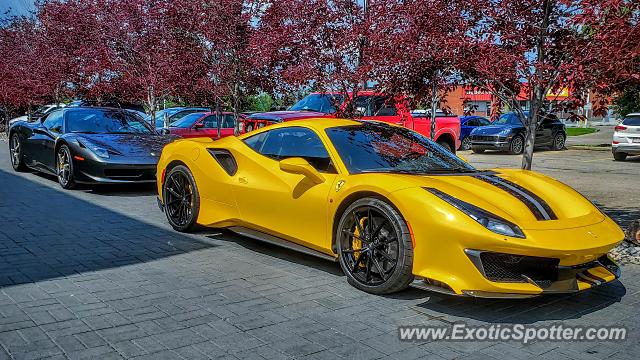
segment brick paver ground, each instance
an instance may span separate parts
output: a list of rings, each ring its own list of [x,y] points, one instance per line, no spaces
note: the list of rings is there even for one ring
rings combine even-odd
[[[209,231],[187,236],[171,231],[157,207],[150,187],[85,189],[63,192],[53,179],[30,173],[15,174],[9,166],[6,142],[0,141],[0,359],[182,359],[285,359],[289,358],[326,359],[511,358],[637,359],[640,355],[639,336],[640,268],[626,265],[621,281],[585,293],[517,301],[455,298],[414,290],[390,296],[371,296],[348,285],[337,264],[266,245],[224,232]],[[573,343],[542,342],[525,345],[515,342],[399,342],[397,332],[398,325],[445,325],[460,321],[471,324],[500,323],[550,324],[561,320],[566,325],[617,325],[629,327],[629,339],[622,343],[577,342]]]

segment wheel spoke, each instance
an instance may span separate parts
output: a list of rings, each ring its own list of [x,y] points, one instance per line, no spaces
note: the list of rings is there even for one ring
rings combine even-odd
[[[373,240],[379,233],[383,227],[387,222],[386,218],[385,220],[384,218],[383,220],[377,227],[373,233],[371,239]]]
[[[395,263],[396,261],[396,259],[394,258],[385,251],[381,250],[377,250],[376,253],[380,255],[386,259],[387,261]]]
[[[366,242],[366,240],[362,239],[360,236],[355,234],[356,233],[351,232],[347,229],[343,229],[342,231],[347,234],[359,241]]]
[[[371,242],[373,239],[372,235],[373,229],[372,230],[373,225],[373,221],[371,213],[371,209],[370,206],[367,210],[367,225],[368,235],[367,237]]]
[[[342,253],[351,253],[362,252],[362,249],[345,249],[347,250],[342,250]]]
[[[167,191],[173,196],[177,198],[181,198],[181,197],[173,188],[167,187]]]
[[[355,220],[357,231],[358,229],[358,233],[361,237],[365,237],[365,234],[363,230],[357,215],[355,209],[354,212],[352,214]]]
[[[379,273],[381,278],[385,281],[387,280],[386,274],[383,268],[380,264],[378,260],[374,257],[372,257],[373,265],[375,266]]]
[[[371,278],[371,266],[372,261],[371,260],[372,257],[370,252],[368,253],[367,254],[367,260],[365,266],[366,270],[365,275],[365,282],[368,284]]]
[[[358,256],[358,257],[355,261],[354,266],[353,264],[352,274],[355,274],[359,269],[359,265],[361,261],[364,254],[361,252]]]

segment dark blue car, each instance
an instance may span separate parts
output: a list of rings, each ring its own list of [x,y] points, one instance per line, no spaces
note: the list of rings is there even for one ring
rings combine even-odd
[[[486,126],[491,123],[489,119],[479,116],[473,115],[471,116],[464,116],[460,118],[461,129],[460,133],[460,137],[461,143],[460,150],[469,150],[471,147],[471,142],[469,138],[471,131],[477,127],[482,126]]]
[[[481,153],[487,150],[493,150],[504,151],[514,154],[520,154],[524,151],[526,130],[520,118],[516,113],[511,112],[502,115],[490,125],[477,128],[471,131],[469,138],[471,142],[471,150],[476,153]],[[535,147],[547,147],[553,150],[561,150],[565,147],[566,131],[564,124],[558,120],[555,115],[550,114],[545,116],[538,126],[536,132],[535,143]],[[529,116],[526,112],[524,116]]]

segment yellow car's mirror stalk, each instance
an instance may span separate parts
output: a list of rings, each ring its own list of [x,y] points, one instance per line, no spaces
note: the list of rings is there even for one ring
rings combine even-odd
[[[298,174],[303,175],[315,183],[318,184],[325,182],[325,179],[309,162],[302,158],[298,157],[284,159],[280,161],[280,169],[285,172],[293,174]]]

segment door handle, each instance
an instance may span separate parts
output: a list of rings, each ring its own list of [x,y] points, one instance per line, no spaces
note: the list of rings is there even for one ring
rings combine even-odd
[[[246,177],[239,177],[238,179],[241,184],[248,184],[248,181]]]

